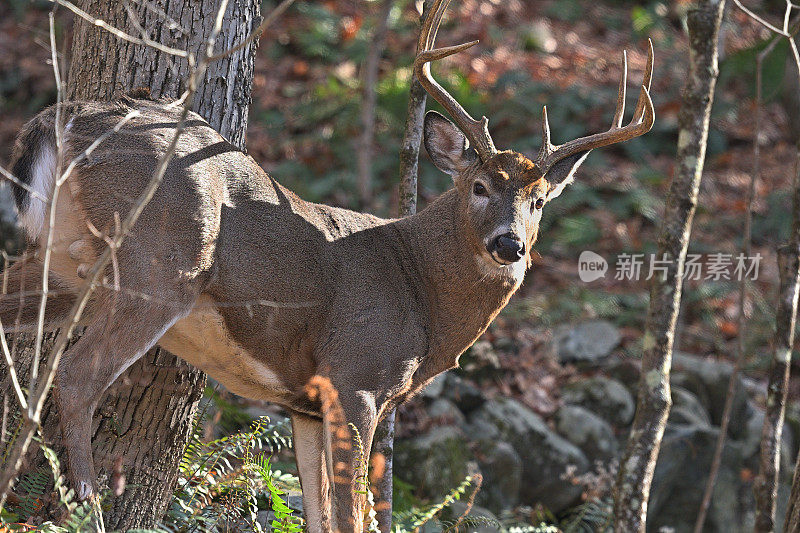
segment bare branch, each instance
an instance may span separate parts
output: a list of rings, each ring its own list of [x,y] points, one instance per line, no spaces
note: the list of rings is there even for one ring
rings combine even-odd
[[[694,528],[694,533],[702,533],[713,494],[717,476],[720,467],[732,411],[734,398],[740,370],[746,356],[745,343],[745,333],[749,317],[746,304],[747,296],[747,279],[742,279],[739,284],[738,305],[738,336],[736,360],[728,383],[719,432],[703,497]],[[753,205],[757,182],[760,176],[760,150],[759,135],[761,130],[762,112],[761,106],[762,98],[762,83],[763,61],[766,56],[774,47],[775,40],[757,56],[756,85],[756,110],[754,132],[753,161],[753,169],[748,189],[743,234],[742,253],[745,257],[749,257],[751,253],[752,237],[752,219]]]
[[[734,3],[744,12],[754,20],[773,32],[786,37],[790,36],[788,32],[773,25],[750,10],[743,5],[740,0],[733,0]]]
[[[28,409],[27,401],[20,385],[16,371],[15,365],[5,338],[5,332],[1,321],[0,324],[0,345],[2,345],[2,350],[8,370],[9,376],[12,382],[13,387],[22,411],[24,413],[26,413]]]
[[[30,194],[35,198],[43,202],[47,202],[47,198],[40,194],[35,190],[31,187],[17,178],[10,172],[6,169],[0,166],[0,173],[4,178],[13,183],[17,186],[23,189]]]
[[[224,58],[242,49],[260,36],[267,27],[295,2],[293,0],[283,0],[268,16],[264,18],[254,32],[243,41],[237,45],[225,51],[215,55],[210,55],[208,59],[211,62]]]
[[[48,241],[43,262],[42,290],[43,294],[40,301],[34,352],[28,390],[34,391],[38,377],[38,370],[44,331],[44,321],[47,299],[46,295],[49,281],[49,269],[53,236],[53,231],[59,184],[57,183],[50,203],[50,215],[47,229]],[[60,73],[57,48],[55,38],[54,15],[52,10],[49,14],[49,28],[52,66],[57,89],[57,101],[55,109],[55,126],[54,131],[57,151],[56,168],[60,168],[63,159],[62,118],[63,86]],[[29,409],[28,418],[32,414]]]

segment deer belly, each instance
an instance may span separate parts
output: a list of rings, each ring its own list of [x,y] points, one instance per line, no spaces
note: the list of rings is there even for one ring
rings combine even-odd
[[[283,404],[289,399],[290,393],[275,373],[267,365],[255,358],[232,338],[221,315],[217,310],[212,299],[202,296],[189,315],[180,320],[167,331],[158,344],[208,374],[234,393],[245,397]]]

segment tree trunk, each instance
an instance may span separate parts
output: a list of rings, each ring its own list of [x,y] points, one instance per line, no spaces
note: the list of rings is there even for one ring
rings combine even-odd
[[[151,528],[165,512],[177,479],[178,465],[193,427],[194,416],[205,385],[205,375],[168,352],[154,348],[119,378],[99,404],[93,428],[93,456],[100,480],[107,479],[115,460],[122,457],[127,486],[121,497],[108,496],[110,506],[104,519],[107,529]],[[67,89],[67,99],[113,100],[133,88],[148,87],[153,97],[174,100],[180,97],[189,69],[188,62],[152,48],[122,40],[82,19],[76,18]],[[163,0],[158,7],[149,2],[110,2],[106,0],[86,0],[79,5],[83,10],[132,35],[140,36],[145,30],[154,41],[197,54],[213,27],[220,0]],[[256,41],[228,57],[211,64],[194,100],[194,109],[233,144],[243,149],[252,83]],[[244,40],[259,24],[260,1],[252,0],[230,0],[216,47],[218,53]],[[45,437],[52,440],[58,449],[58,417],[49,404],[43,415],[42,425]],[[22,339],[19,353],[23,370],[32,352],[29,339]]]
[[[684,90],[682,106],[679,115],[679,132],[675,174],[669,190],[664,221],[660,231],[658,257],[667,259],[669,264],[666,276],[652,278],[649,308],[643,341],[643,356],[636,414],[615,487],[615,531],[622,533],[644,532],[651,481],[671,404],[670,371],[675,325],[680,305],[684,264],[704,161],[714,89],[718,73],[717,41],[725,0],[704,0],[688,13],[690,56],[690,70]]]
[[[426,103],[426,94],[416,76],[412,76],[410,87],[405,130],[400,156],[399,175],[399,212],[402,217],[413,215],[417,209],[418,158],[422,138],[424,115]],[[387,532],[392,531],[393,479],[393,451],[396,411],[392,409],[378,425],[374,439],[372,453],[381,455],[383,459],[383,469],[381,478],[375,482],[378,492],[378,503],[375,508],[380,531]],[[425,19],[431,6],[431,0],[424,0],[420,21],[421,25]]]
[[[784,107],[788,116],[793,117],[800,116],[800,74],[791,54],[786,59],[785,82],[782,89],[781,98]],[[791,134],[791,138],[793,142],[800,144],[800,121],[796,120],[789,120],[789,127]]]
[[[778,420],[774,423],[776,427],[782,427],[787,393],[798,301],[798,284],[800,284],[800,138],[796,146],[793,204],[793,228],[788,246],[779,248],[779,269],[781,281],[779,308],[776,318],[776,355],[770,377],[770,386],[768,390],[768,405],[767,418],[775,411],[779,410]],[[784,532],[794,532],[800,530],[800,453],[798,455],[784,526]],[[777,478],[779,470],[777,465],[772,463],[766,467],[762,466],[763,476],[768,483]],[[775,513],[774,493],[765,495],[771,507],[773,522]],[[776,453],[768,449],[762,449],[762,464],[769,452]],[[762,448],[768,442],[762,438]],[[795,65],[795,75],[800,76]],[[778,382],[778,386],[773,387],[773,381]],[[779,434],[776,442],[780,442]],[[765,419],[765,432],[767,423]],[[780,375],[782,369],[784,374]]]
[[[361,123],[362,131],[357,152],[357,164],[358,172],[357,177],[360,205],[365,210],[372,208],[373,194],[373,164],[377,102],[377,87],[379,75],[380,60],[385,49],[389,19],[394,0],[384,0],[383,5],[379,9],[372,38],[362,70],[363,84],[363,99],[361,109]]]
[[[187,61],[152,48],[123,41],[81,19],[76,19],[67,90],[67,99],[89,99],[106,100],[115,98],[134,88],[148,87],[154,97],[176,99],[182,94],[189,69]],[[149,8],[150,2],[111,2],[107,0],[84,0],[81,5],[85,11],[135,36],[142,35],[136,24],[145,29],[153,40],[175,48],[187,49],[197,56],[213,26],[220,0],[164,0],[163,13]],[[200,85],[194,101],[194,109],[235,146],[244,149],[248,109],[250,104],[256,42],[228,57],[210,64],[204,80]],[[230,0],[215,50],[219,52],[232,47],[245,39],[258,25],[260,17],[260,3],[255,0]],[[139,21],[133,21],[126,11],[126,3]]]

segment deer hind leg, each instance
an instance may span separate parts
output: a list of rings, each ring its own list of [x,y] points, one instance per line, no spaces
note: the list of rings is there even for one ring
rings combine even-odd
[[[303,507],[306,523],[306,530],[310,533],[324,533],[336,530],[332,515],[332,489],[329,479],[325,455],[325,444],[323,432],[323,424],[321,420],[297,413],[292,413],[293,444],[302,488],[303,500]]]
[[[54,394],[60,417],[63,441],[67,452],[69,476],[80,499],[89,498],[95,491],[96,479],[91,450],[92,418],[99,401],[108,387],[132,364],[148,351],[177,320],[188,314],[192,306],[191,300],[181,304],[178,297],[168,300],[173,295],[169,295],[162,301],[170,301],[170,305],[104,292],[96,304],[88,328],[77,343],[65,352],[58,368],[56,386]]]
[[[31,255],[15,263],[0,275],[0,283],[5,284],[5,293],[0,294],[0,320],[6,332],[35,331],[38,322],[43,280],[43,264]],[[59,276],[51,271],[48,277],[48,294],[43,326],[47,331],[57,328],[67,317],[76,298],[71,287]]]

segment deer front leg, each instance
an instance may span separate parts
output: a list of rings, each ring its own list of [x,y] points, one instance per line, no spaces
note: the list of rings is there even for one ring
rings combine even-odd
[[[326,451],[329,455],[329,472],[332,468],[335,519],[338,531],[361,533],[363,529],[363,513],[366,502],[364,481],[376,423],[376,406],[372,395],[363,391],[355,392],[337,391],[340,409],[338,413],[335,405],[323,413],[324,431],[326,442]],[[357,447],[356,430],[361,442],[361,448]]]
[[[293,443],[302,489],[303,507],[306,523],[306,530],[310,533],[325,533],[336,530],[332,520],[332,492],[325,460],[325,440],[323,434],[323,422],[319,419],[296,413],[291,415],[293,435]]]

